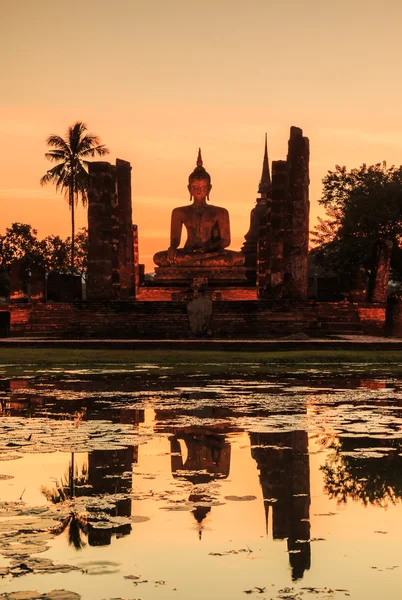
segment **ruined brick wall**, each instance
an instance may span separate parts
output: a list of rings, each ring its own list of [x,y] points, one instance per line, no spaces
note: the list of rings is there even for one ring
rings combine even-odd
[[[60,303],[49,304],[43,303],[15,305],[11,303],[0,308],[11,313],[11,335],[80,338],[109,338],[178,339],[187,337],[188,325],[185,302],[155,301],[120,301]],[[296,303],[284,300],[273,302],[247,300],[241,301],[222,301],[214,301],[212,323],[213,336],[225,339],[262,339],[304,332],[311,336],[321,337],[327,333],[383,334],[385,319],[385,305],[355,304],[346,302],[334,303],[300,302]]]
[[[266,225],[260,229],[258,248],[258,271],[257,284],[259,297],[263,299],[279,299],[308,300],[308,254],[309,232],[309,141],[303,134],[302,130],[291,126],[287,161],[274,161],[272,165],[272,202],[267,211]]]
[[[385,331],[386,315],[386,305],[384,304],[375,306],[375,305],[368,303],[361,303],[356,305],[358,308],[359,317],[361,322],[363,331],[368,335],[384,335]]]

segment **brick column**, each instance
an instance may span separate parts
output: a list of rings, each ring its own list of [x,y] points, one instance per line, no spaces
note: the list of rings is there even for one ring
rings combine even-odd
[[[376,303],[385,303],[387,300],[387,292],[390,270],[390,264],[393,245],[390,240],[379,240],[376,244],[374,249],[375,257],[375,265],[371,279],[370,284],[369,300]]]
[[[138,226],[135,224],[133,224],[132,227],[133,248],[134,272],[135,295],[137,295],[140,282],[139,261],[139,257],[138,234]]]
[[[133,236],[132,213],[131,182],[131,166],[129,162],[117,158],[116,162],[119,222],[119,252],[118,250],[119,266],[120,298],[124,299],[133,298],[135,294],[134,269],[134,255]]]
[[[89,163],[90,188],[88,192],[88,260],[87,283],[87,300],[107,300],[119,298],[120,289],[119,272],[119,212],[117,186],[116,167],[106,162],[98,162]]]
[[[284,256],[285,269],[284,280],[284,297],[299,300],[307,300],[308,290],[308,252],[309,230],[309,139],[303,136],[302,130],[296,127],[291,127],[287,158],[288,168],[288,176],[285,231]]]
[[[11,263],[10,280],[10,302],[28,302],[28,272],[24,260],[18,260]]]
[[[30,290],[30,298],[31,302],[45,302],[46,279],[45,274],[45,269],[41,267],[33,266],[31,271]]]
[[[260,215],[259,223],[258,238],[256,244],[256,279],[257,293],[259,298],[266,298],[270,287],[270,266],[271,244],[271,230],[270,221],[271,203],[269,199],[265,207],[264,213]]]

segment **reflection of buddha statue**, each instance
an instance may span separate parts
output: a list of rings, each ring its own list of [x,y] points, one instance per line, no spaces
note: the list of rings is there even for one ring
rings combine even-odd
[[[194,200],[191,205],[176,208],[172,211],[170,245],[167,251],[159,252],[154,256],[154,263],[160,267],[179,269],[183,267],[197,268],[201,267],[201,271],[207,267],[229,268],[241,266],[244,262],[244,257],[242,253],[226,249],[230,244],[230,228],[228,211],[223,208],[207,204],[211,187],[211,178],[202,165],[201,151],[199,151],[196,167],[189,177],[188,189],[190,193],[190,199]],[[179,248],[183,225],[185,226],[187,233],[187,239],[183,248]],[[192,275],[197,276],[194,271]]]

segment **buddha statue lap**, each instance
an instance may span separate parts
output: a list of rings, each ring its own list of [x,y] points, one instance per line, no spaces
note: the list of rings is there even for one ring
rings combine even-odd
[[[242,283],[246,281],[244,273],[244,255],[240,252],[233,251],[226,248],[230,245],[230,227],[228,210],[207,203],[212,186],[210,176],[203,167],[201,151],[199,151],[196,168],[189,177],[188,189],[190,194],[191,205],[176,208],[172,211],[170,245],[167,251],[158,252],[154,256],[154,261],[157,266],[155,280],[162,282],[185,281],[197,277],[206,277],[210,280],[226,281],[230,283]],[[183,226],[184,225],[187,232],[187,239],[183,248],[179,248]]]

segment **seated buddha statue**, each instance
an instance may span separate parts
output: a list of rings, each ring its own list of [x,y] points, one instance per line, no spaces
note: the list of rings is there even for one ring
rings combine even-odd
[[[188,188],[192,204],[176,208],[172,212],[171,222],[170,243],[168,250],[156,253],[153,259],[156,265],[160,267],[235,267],[243,265],[244,257],[243,253],[226,249],[231,243],[230,232],[229,215],[227,210],[207,203],[212,186],[210,176],[204,168],[200,150],[199,150],[196,167],[189,177]],[[184,224],[187,234],[187,239],[183,248],[179,248],[183,226]]]

